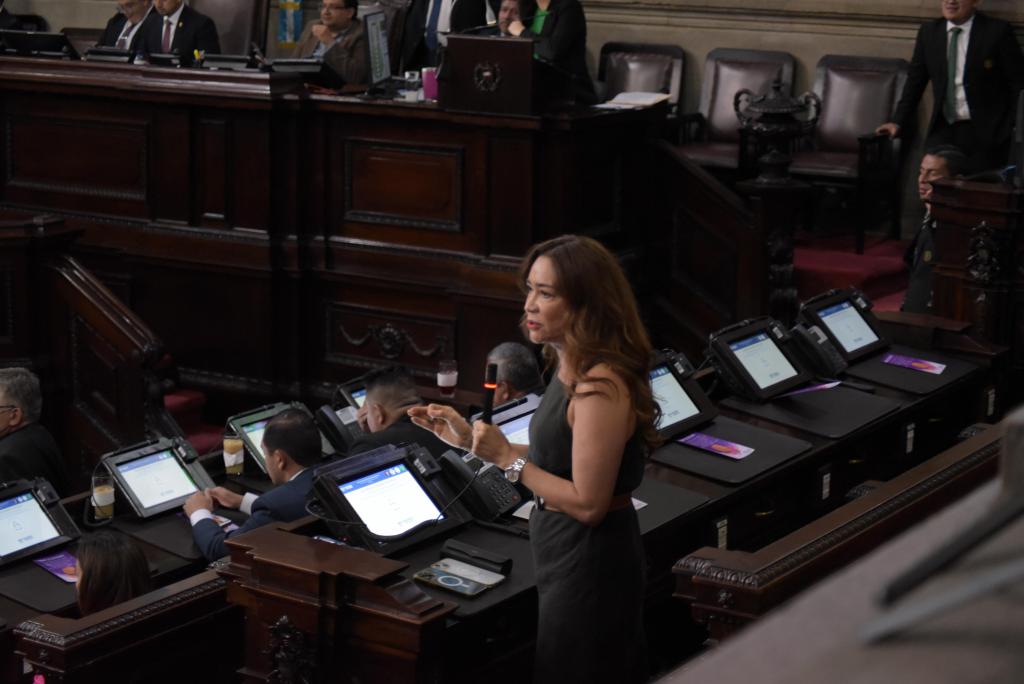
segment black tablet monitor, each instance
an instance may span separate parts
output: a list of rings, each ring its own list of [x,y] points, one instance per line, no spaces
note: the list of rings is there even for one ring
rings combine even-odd
[[[496,407],[492,415],[492,424],[499,427],[510,443],[529,445],[529,427],[532,416],[541,402],[542,396],[533,392],[510,401]],[[478,413],[471,417],[471,422],[479,419],[483,413]]]
[[[314,493],[330,516],[325,520],[332,531],[355,541],[370,550],[387,555],[456,528],[464,523],[460,508],[447,509],[442,493],[429,482],[416,464],[415,447],[410,445],[389,446],[357,455],[318,470],[314,482]]]
[[[86,61],[95,61],[127,64],[132,61],[132,54],[130,50],[104,46],[94,46],[86,50],[83,59]]]
[[[147,56],[148,63],[153,66],[169,67],[176,68],[183,66],[181,58],[178,54],[160,53],[152,53]]]
[[[0,567],[65,543],[77,536],[77,532],[65,528],[53,516],[47,506],[44,505],[31,484],[22,482],[3,488],[0,492]]]
[[[211,54],[205,54],[200,66],[204,69],[215,70],[222,70],[241,71],[252,70],[256,68],[255,60],[249,55],[227,54]]]
[[[392,76],[388,40],[386,18],[383,11],[376,11],[368,13],[362,17],[366,36],[367,56],[367,63],[369,67],[368,80],[368,87],[379,86],[389,80]]]
[[[367,392],[365,381],[361,377],[342,384],[338,387],[338,391],[352,407],[358,409],[362,408],[365,403]]]
[[[6,53],[21,56],[38,57],[76,60],[80,58],[79,54],[67,37],[62,33],[28,31],[4,30],[0,33],[0,42],[5,48]]]
[[[649,374],[652,392],[661,410],[661,415],[655,427],[663,439],[667,439],[711,421],[718,414],[716,409],[694,378],[692,372],[685,372],[685,366],[668,355],[658,354]]]
[[[856,290],[832,290],[809,300],[801,305],[800,315],[810,325],[817,325],[827,336],[842,356],[850,363],[862,359],[888,347],[889,343],[880,333],[877,319],[870,313],[871,305],[864,295]]]
[[[137,516],[144,519],[180,507],[189,496],[214,484],[197,461],[186,462],[187,454],[181,443],[165,439],[161,439],[105,455],[102,461]]]
[[[710,350],[718,361],[719,369],[727,383],[740,394],[761,401],[769,400],[812,379],[811,373],[802,367],[792,351],[785,346],[790,335],[781,324],[769,317],[761,317],[729,327],[710,336]]]
[[[227,421],[227,426],[241,439],[252,459],[261,470],[266,474],[266,457],[263,451],[263,437],[267,424],[272,418],[285,409],[294,408],[301,410],[311,415],[307,407],[300,402],[288,403],[284,402],[263,406],[248,412],[230,417]],[[321,431],[321,453],[331,456],[337,452]]]

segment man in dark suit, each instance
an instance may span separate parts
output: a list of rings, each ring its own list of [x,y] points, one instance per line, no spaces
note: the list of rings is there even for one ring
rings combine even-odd
[[[306,515],[305,501],[313,482],[313,467],[321,460],[321,436],[313,420],[306,412],[296,409],[286,409],[267,422],[262,445],[266,458],[267,472],[275,487],[260,496],[249,494],[242,496],[223,487],[217,487],[194,494],[186,500],[183,508],[191,523],[195,542],[206,558],[211,561],[228,554],[224,540],[274,522],[289,522]],[[223,507],[239,509],[250,514],[248,520],[236,530],[226,534],[214,519],[211,512],[215,502]]]
[[[1024,56],[1010,24],[975,11],[980,0],[942,0],[942,18],[925,23],[919,29],[906,85],[892,121],[879,126],[878,132],[895,136],[912,125],[922,93],[930,80],[933,88],[934,106],[927,133],[926,148],[950,143],[969,153],[969,172],[1002,167],[1006,162],[1017,94],[1024,86]]]
[[[413,0],[406,15],[401,44],[402,69],[416,69],[426,66],[436,66],[448,33],[455,33],[483,25],[497,17],[499,0]]]
[[[401,366],[392,366],[365,376],[366,396],[363,406],[358,411],[358,419],[366,434],[356,439],[349,450],[350,455],[361,453],[386,445],[414,442],[426,448],[433,456],[438,457],[450,448],[433,435],[414,425],[407,413],[409,408],[424,404],[409,373]]]
[[[20,25],[17,19],[3,7],[3,2],[0,0],[0,30],[20,30]]]
[[[135,52],[141,31],[140,29],[152,8],[152,0],[118,0],[119,11],[108,22],[98,43],[99,46],[119,48]]]
[[[184,4],[184,0],[153,0],[154,12],[151,12],[140,30],[141,36],[138,42],[138,51],[147,55],[177,53],[183,66],[191,66],[196,52],[214,54],[220,54],[219,39],[217,29],[213,21]]]
[[[42,401],[39,380],[32,372],[22,368],[0,369],[0,483],[22,479],[46,478],[61,496],[68,496],[72,493],[66,467],[56,443],[48,431],[38,421],[41,413]]]

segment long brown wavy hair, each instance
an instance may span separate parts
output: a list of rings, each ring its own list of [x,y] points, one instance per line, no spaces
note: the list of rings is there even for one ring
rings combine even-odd
[[[661,442],[655,427],[660,411],[651,391],[649,374],[652,350],[648,335],[641,321],[631,287],[615,257],[597,241],[584,236],[564,235],[533,246],[522,261],[519,272],[520,284],[525,289],[530,270],[537,259],[543,256],[550,258],[556,277],[555,290],[568,304],[568,316],[564,336],[564,359],[574,380],[568,389],[570,397],[575,396],[578,383],[613,384],[607,378],[590,378],[588,372],[598,364],[605,364],[622,379],[630,395],[632,409],[636,417],[636,430],[651,451]],[[546,345],[544,352],[549,364],[555,360],[555,350]],[[586,397],[594,392],[579,393]]]

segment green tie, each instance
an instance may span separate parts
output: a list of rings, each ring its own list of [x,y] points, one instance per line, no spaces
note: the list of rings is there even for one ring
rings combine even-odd
[[[956,79],[958,52],[958,39],[962,29],[958,27],[951,28],[951,38],[949,42],[947,57],[947,85],[943,107],[943,112],[944,116],[949,123],[954,123],[957,118],[956,93]]]

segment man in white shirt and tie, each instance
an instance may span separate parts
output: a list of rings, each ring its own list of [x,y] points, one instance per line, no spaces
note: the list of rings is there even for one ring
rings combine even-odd
[[[98,45],[104,47],[113,47],[134,52],[140,28],[152,9],[152,0],[117,0],[118,12],[108,22]]]
[[[1007,160],[1010,136],[1018,93],[1024,86],[1024,56],[1010,24],[976,11],[981,0],[941,0],[942,18],[924,23],[919,30],[903,94],[891,121],[879,127],[878,132],[896,136],[913,125],[919,100],[930,80],[933,88],[934,105],[927,133],[926,148],[950,143],[969,154],[968,171],[975,172],[1004,166]]]
[[[194,60],[197,53],[220,54],[220,49],[217,28],[210,18],[197,12],[180,0],[153,0],[154,10],[144,22],[138,44],[138,51],[146,55],[157,54],[177,54],[183,66],[190,66]]]

